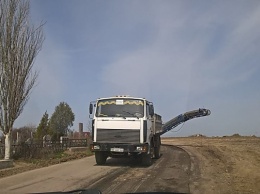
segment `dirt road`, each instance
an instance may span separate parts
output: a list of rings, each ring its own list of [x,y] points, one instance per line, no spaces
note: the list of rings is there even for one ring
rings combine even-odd
[[[153,166],[147,167],[142,167],[136,160],[130,159],[108,159],[106,166],[96,166],[94,156],[44,168],[30,171],[1,179],[0,189],[0,193],[25,193],[55,191],[65,191],[82,188],[94,188],[98,189],[104,193],[144,192],[148,191],[171,192],[190,193],[190,178],[193,173],[189,155],[183,149],[173,146],[162,146],[162,157],[158,160],[154,160]]]
[[[95,184],[91,185],[91,188],[98,188],[101,192],[107,194],[117,193],[121,193],[150,192],[167,192],[186,193],[190,193],[190,179],[195,171],[192,171],[191,167],[190,158],[188,154],[182,149],[174,146],[162,146],[162,150],[161,148],[162,155],[160,159],[154,161],[153,165],[149,167],[143,167],[134,160],[128,159],[112,159],[108,160],[107,165],[112,166],[116,166],[120,165],[122,168],[109,175]]]
[[[93,156],[85,158],[64,163],[42,168],[29,171],[0,179],[0,193],[28,193],[41,192],[62,191],[75,190],[73,189],[83,188],[87,185],[92,184],[101,178],[106,176],[109,172],[121,168],[116,166],[95,166],[95,161]]]

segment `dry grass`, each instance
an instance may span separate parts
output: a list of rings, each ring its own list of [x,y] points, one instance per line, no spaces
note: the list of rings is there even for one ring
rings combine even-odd
[[[162,142],[165,144],[177,145],[183,148],[190,153],[191,157],[195,157],[198,162],[200,172],[200,176],[199,180],[200,186],[199,190],[201,191],[213,193],[259,193],[260,189],[260,138],[254,137],[244,137],[234,136],[232,137],[213,138],[201,137],[175,138],[163,138]]]

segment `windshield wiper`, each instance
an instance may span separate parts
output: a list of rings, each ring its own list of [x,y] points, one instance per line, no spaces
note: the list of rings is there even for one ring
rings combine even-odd
[[[126,117],[120,114],[116,114],[112,115],[107,115],[110,117],[121,117],[125,119],[126,119]]]
[[[136,115],[130,112],[126,111],[121,111],[127,113],[133,116],[134,118],[135,116],[138,120],[140,118]]]
[[[108,115],[100,113],[99,112],[98,116],[105,117],[109,116]]]

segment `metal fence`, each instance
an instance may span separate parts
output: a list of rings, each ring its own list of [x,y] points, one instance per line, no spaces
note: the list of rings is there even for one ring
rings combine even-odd
[[[87,147],[87,139],[65,139],[67,140],[54,142],[48,141],[36,141],[28,143],[23,142],[23,143],[16,145],[17,144],[12,145],[12,155],[14,159],[19,158],[41,158],[51,154],[63,151],[71,147]],[[0,159],[4,158],[4,154],[5,150],[4,144],[0,144]]]

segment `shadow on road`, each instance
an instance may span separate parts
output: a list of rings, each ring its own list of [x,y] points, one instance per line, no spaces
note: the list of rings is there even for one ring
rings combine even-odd
[[[100,166],[109,166],[122,167],[139,168],[149,168],[147,167],[142,165],[141,158],[136,158],[132,157],[128,158],[113,158],[109,157],[106,162],[106,164]],[[174,150],[176,151],[180,150],[185,151],[181,148],[177,146],[192,146],[190,145],[176,145],[162,144],[162,146],[169,147]],[[152,159],[152,164],[151,166],[155,164],[158,160],[156,159]],[[161,153],[161,158],[163,155],[163,153]],[[94,165],[97,166],[97,165],[98,164]],[[195,146],[198,147],[200,146]]]
[[[113,158],[109,157],[106,162],[107,163],[101,166],[111,166],[122,167],[139,168],[148,168],[148,167],[143,165],[140,158],[132,158],[134,157],[126,158]],[[151,166],[157,162],[157,159],[152,159],[152,163]],[[161,154],[161,158],[163,155],[164,154]],[[97,165],[98,164],[94,165],[97,166]]]

